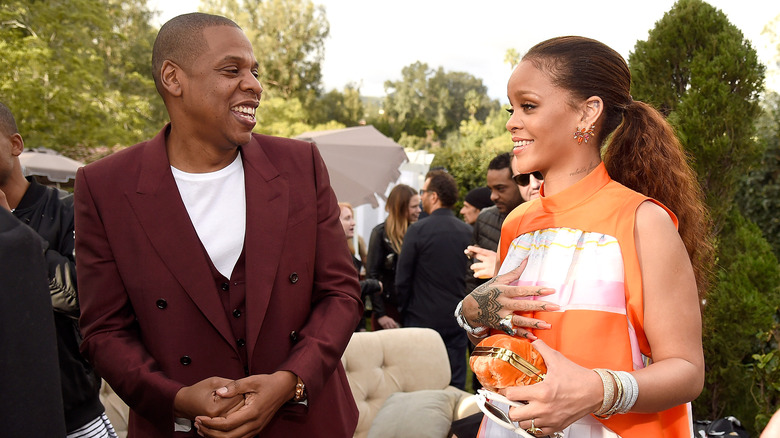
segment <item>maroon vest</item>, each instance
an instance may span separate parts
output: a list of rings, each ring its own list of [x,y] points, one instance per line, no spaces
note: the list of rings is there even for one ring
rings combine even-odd
[[[215,287],[231,327],[233,336],[245,371],[245,375],[249,375],[247,348],[246,345],[246,312],[245,299],[246,295],[245,266],[245,248],[243,248],[229,279],[220,273],[216,268],[207,253],[206,253]]]

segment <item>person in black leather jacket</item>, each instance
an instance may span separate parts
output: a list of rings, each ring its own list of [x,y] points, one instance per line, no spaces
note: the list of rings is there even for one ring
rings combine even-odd
[[[421,210],[421,202],[420,197],[415,189],[405,184],[398,184],[391,191],[388,197],[386,207],[388,214],[387,220],[377,225],[372,231],[370,238],[366,264],[366,278],[380,281],[383,287],[381,291],[371,296],[373,308],[372,323],[373,330],[396,328],[400,327],[401,317],[395,290],[395,272],[398,258],[406,231],[410,224],[418,220]]]
[[[84,426],[94,427],[94,423],[106,423],[106,429],[114,432],[107,418],[102,419],[104,408],[99,399],[100,379],[78,350],[81,339],[78,326],[79,309],[77,291],[74,246],[74,215],[72,194],[38,184],[33,177],[24,177],[19,158],[24,146],[23,141],[10,110],[0,102],[0,207],[10,210],[16,218],[34,230],[45,249],[49,288],[54,314],[62,391],[67,434],[75,433]],[[110,434],[98,436],[116,436]]]

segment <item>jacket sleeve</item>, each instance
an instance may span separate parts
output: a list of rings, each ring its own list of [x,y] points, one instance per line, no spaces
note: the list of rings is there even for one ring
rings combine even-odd
[[[72,197],[68,196],[59,201],[55,196],[48,195],[45,213],[46,219],[53,218],[51,223],[46,221],[40,223],[41,231],[32,228],[44,249],[51,302],[54,310],[75,319],[79,318],[79,307],[77,293],[74,241],[74,223],[72,201]]]
[[[369,241],[367,258],[365,266],[366,270],[366,278],[382,280],[382,264],[384,259],[383,242],[383,236],[380,227],[375,227],[372,231]]]
[[[305,324],[300,331],[299,340],[279,369],[292,371],[304,381],[311,398],[315,398],[325,384],[324,376],[330,376],[341,363],[341,358],[364,310],[360,297],[360,285],[339,217],[340,213],[335,194],[331,186],[325,164],[317,148],[312,144],[312,155],[316,193],[316,239],[314,243],[314,278],[311,296],[311,308]]]
[[[380,227],[375,227],[372,231],[369,241],[368,253],[366,264],[366,278],[384,282],[383,273],[383,265],[386,254],[384,250],[383,234]],[[377,318],[386,315],[384,299],[384,294],[378,290],[371,294],[372,311]]]
[[[71,196],[61,202],[61,220],[60,239],[58,248],[49,247],[46,251],[45,255],[48,271],[49,287],[54,310],[76,319],[80,316],[77,292],[76,273],[75,250],[74,218]]]
[[[408,301],[414,295],[413,284],[417,255],[418,226],[410,226],[405,236],[402,249],[398,259],[398,263],[396,269],[395,285],[398,304],[401,309],[406,309]]]

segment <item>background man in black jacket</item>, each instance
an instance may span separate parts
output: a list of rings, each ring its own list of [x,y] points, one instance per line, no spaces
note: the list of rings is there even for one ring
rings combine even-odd
[[[32,230],[22,224],[9,212],[0,207],[0,346],[0,383],[4,396],[0,398],[0,422],[4,436],[17,437],[62,437],[65,433],[62,399],[59,393],[50,389],[60,387],[60,381],[54,332],[54,326],[47,284],[43,250],[38,238]]]
[[[4,104],[0,103],[0,206],[12,212],[17,219],[34,230],[41,245],[45,250],[45,262],[47,266],[49,288],[54,312],[62,392],[68,436],[76,435],[89,429],[94,437],[115,436],[99,399],[100,379],[79,352],[80,335],[78,329],[79,309],[76,288],[76,277],[74,247],[74,223],[72,195],[53,188],[40,185],[31,177],[24,177],[19,159],[24,144],[12,113]],[[94,432],[101,429],[101,435]]]
[[[402,315],[405,327],[427,327],[436,330],[442,337],[448,352],[452,374],[451,384],[464,390],[466,375],[466,352],[468,339],[465,331],[459,327],[453,315],[457,304],[466,296],[465,279],[468,266],[468,259],[463,250],[471,242],[472,228],[454,216],[452,208],[456,201],[458,192],[457,184],[452,176],[441,170],[435,170],[428,173],[420,194],[424,210],[430,215],[410,226],[405,236],[396,271],[396,290],[402,309]]]

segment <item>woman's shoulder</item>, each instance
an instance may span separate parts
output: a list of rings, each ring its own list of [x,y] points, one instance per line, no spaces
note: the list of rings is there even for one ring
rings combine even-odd
[[[385,226],[386,222],[382,222],[378,224],[372,229],[372,235],[379,233],[384,234],[385,230]]]

